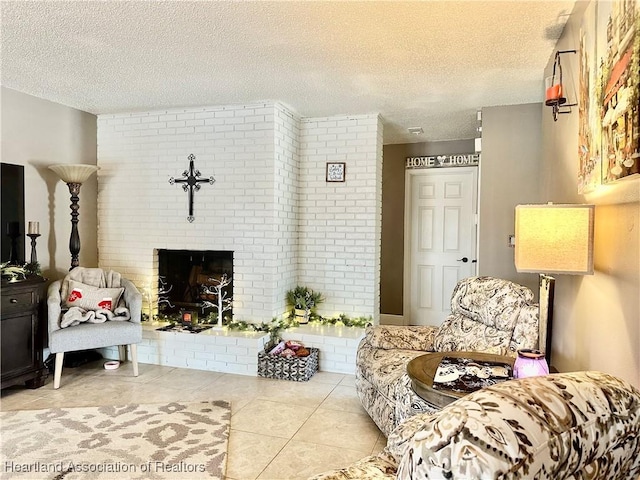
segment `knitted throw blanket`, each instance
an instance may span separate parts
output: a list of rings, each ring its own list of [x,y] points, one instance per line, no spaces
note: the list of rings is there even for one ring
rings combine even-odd
[[[125,307],[117,307],[113,312],[105,309],[91,310],[86,310],[79,307],[72,307],[64,313],[61,319],[61,328],[65,328],[71,326],[75,326],[81,323],[103,323],[107,321],[127,321],[131,318],[129,310]]]
[[[121,299],[120,304],[112,311],[104,309],[88,310],[78,307],[71,307],[62,316],[60,323],[61,328],[78,325],[82,323],[103,323],[108,320],[111,321],[128,321],[130,318],[130,312]],[[96,287],[101,288],[117,288],[121,287],[121,277],[120,273],[110,270],[106,271],[99,268],[94,268],[76,267],[67,274],[63,281],[61,289],[61,299],[67,298],[69,291],[69,281],[72,280]]]

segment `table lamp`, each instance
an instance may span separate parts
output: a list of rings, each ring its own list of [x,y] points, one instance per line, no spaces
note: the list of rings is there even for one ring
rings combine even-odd
[[[71,220],[72,226],[69,244],[71,256],[71,270],[79,265],[79,255],[81,244],[77,226],[79,214],[79,194],[81,185],[94,173],[100,168],[95,165],[81,164],[60,164],[49,166],[49,169],[53,170],[68,186],[71,197]]]
[[[540,205],[517,205],[515,215],[515,264],[517,272],[526,272],[539,273],[539,349],[545,353],[546,360],[550,363],[555,278],[548,274],[561,274],[582,275],[593,274],[593,259],[594,205],[562,204],[542,204]]]

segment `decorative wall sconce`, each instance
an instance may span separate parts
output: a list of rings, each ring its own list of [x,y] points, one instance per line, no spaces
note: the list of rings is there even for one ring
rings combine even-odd
[[[545,104],[552,107],[553,118],[556,122],[559,114],[571,113],[571,107],[577,105],[577,103],[568,104],[564,89],[562,68],[561,61],[561,55],[567,53],[576,53],[576,50],[560,50],[556,52],[553,67],[552,76],[545,78]]]

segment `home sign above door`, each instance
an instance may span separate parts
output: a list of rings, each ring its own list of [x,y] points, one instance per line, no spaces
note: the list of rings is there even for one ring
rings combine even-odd
[[[447,167],[456,167],[475,166],[479,165],[480,155],[479,153],[469,153],[465,154],[459,154],[445,155],[429,156],[407,157],[406,160],[406,169],[440,168]]]

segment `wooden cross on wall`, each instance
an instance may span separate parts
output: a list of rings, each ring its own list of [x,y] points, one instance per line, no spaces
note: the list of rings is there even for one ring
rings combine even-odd
[[[182,174],[182,179],[175,179],[174,177],[170,177],[169,182],[172,185],[176,183],[182,183],[183,190],[189,194],[189,214],[187,218],[188,222],[193,222],[195,218],[193,215],[193,202],[194,190],[198,192],[201,183],[207,183],[212,184],[216,181],[212,175],[207,179],[203,178],[199,178],[201,175],[200,171],[194,169],[194,165],[195,155],[191,154],[188,156],[189,162],[189,170],[185,170]]]

